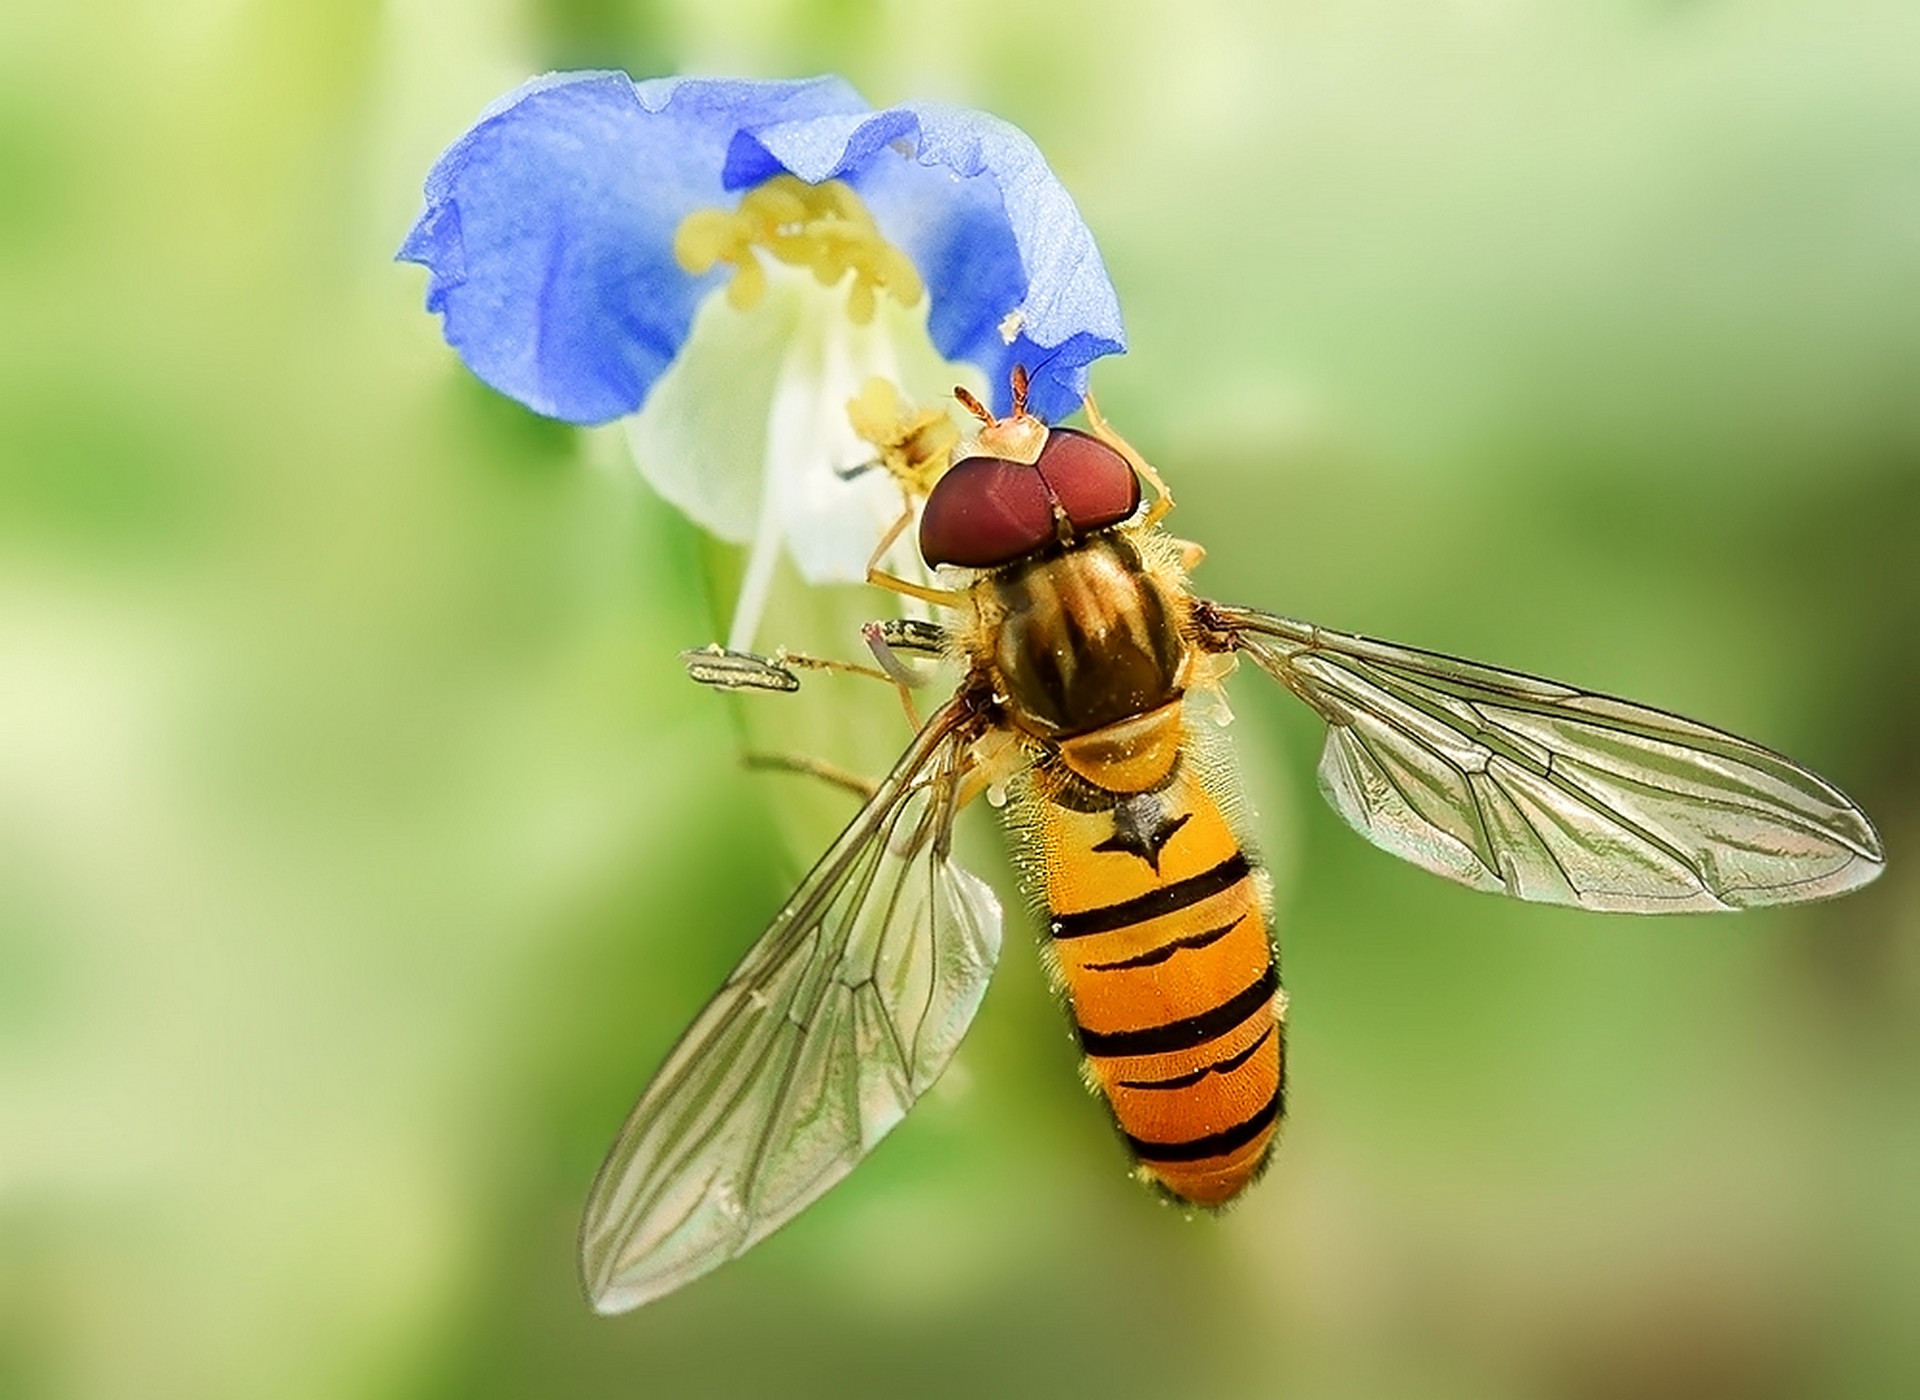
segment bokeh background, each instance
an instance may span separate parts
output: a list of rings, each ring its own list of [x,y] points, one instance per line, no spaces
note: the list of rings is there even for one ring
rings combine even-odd
[[[940,0],[18,0],[0,8],[0,1394],[6,1397],[985,1396],[1613,1397],[1892,1396],[1920,1393],[1920,750],[1920,9],[1907,0],[1078,0],[1045,6]],[[712,638],[726,561],[642,487],[614,436],[546,424],[473,383],[420,309],[423,273],[391,262],[431,160],[489,100],[533,72],[577,65],[771,75],[842,71],[877,102],[928,94],[990,107],[1035,135],[1098,232],[1135,345],[1096,377],[1107,410],[1174,482],[1212,594],[1625,692],[1757,736],[1833,776],[1879,820],[1893,863],[1879,884],[1837,904],[1732,917],[1637,920],[1513,906],[1423,877],[1354,839],[1313,795],[1316,723],[1254,676],[1237,681],[1238,734],[1277,876],[1295,1030],[1290,1128],[1265,1184],[1225,1219],[1183,1220],[1131,1184],[1017,919],[977,1028],[942,1086],[845,1187],[745,1260],[624,1320],[593,1319],[576,1296],[571,1237],[591,1172],[645,1076],[848,808],[840,796],[737,766],[742,727],[772,724],[868,763],[906,737],[888,696],[822,682],[775,719],[687,684],[674,653]],[[968,857],[1016,898],[986,811],[969,818]],[[854,592],[785,605],[796,632],[871,605]]]

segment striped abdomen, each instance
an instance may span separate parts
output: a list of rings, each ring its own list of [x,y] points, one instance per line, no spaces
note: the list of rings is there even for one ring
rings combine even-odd
[[[1053,945],[1092,1081],[1103,1091],[1144,1175],[1177,1197],[1206,1206],[1222,1205],[1250,1183],[1266,1162],[1283,1108],[1284,1024],[1263,879],[1232,830],[1211,787],[1231,780],[1223,769],[1201,772],[1188,753],[1159,792],[1125,795],[1037,774],[1035,815]]]

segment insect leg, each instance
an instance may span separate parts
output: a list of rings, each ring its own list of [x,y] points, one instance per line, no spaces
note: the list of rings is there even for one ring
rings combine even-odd
[[[910,724],[917,730],[922,722],[913,701],[911,691],[926,686],[930,676],[909,666],[901,659],[901,653],[927,655],[914,645],[897,647],[889,633],[917,643],[919,633],[903,631],[907,623],[887,623],[871,621],[862,626],[862,635],[885,676],[894,685]],[[944,633],[930,624],[916,624],[930,631]]]
[[[743,755],[744,766],[757,771],[784,771],[813,777],[852,793],[863,801],[871,801],[878,789],[877,783],[859,777],[827,761],[797,754],[750,752]]]
[[[937,659],[945,656],[951,651],[952,639],[947,629],[934,623],[919,619],[904,618],[884,620],[869,624],[867,629],[876,631],[882,643],[890,653]]]
[[[869,584],[940,606],[959,607],[966,595],[959,590],[945,589],[917,584],[875,568],[869,568],[865,580]]]
[[[781,647],[770,660],[778,667],[824,671],[857,676],[893,684],[899,682],[888,672],[858,663],[791,652]]]
[[[880,562],[914,518],[914,509],[909,505],[884,534],[870,557],[865,576],[867,583],[928,602],[949,607],[958,607],[965,596],[959,591],[932,587],[903,579],[880,568]]]
[[[818,670],[859,676],[895,686],[925,684],[924,679],[890,656],[881,663],[886,669],[779,649],[771,657],[724,649],[716,644],[680,653],[692,680],[720,689],[754,689],[789,693],[798,689],[801,683],[794,670]],[[868,644],[887,648],[886,641]],[[867,624],[864,633],[879,624]]]
[[[713,644],[707,647],[684,651],[679,655],[693,681],[724,690],[760,690],[792,693],[800,687],[799,678],[777,661],[745,652],[731,651]]]
[[[909,691],[924,686],[929,678],[902,662],[900,654],[931,656],[945,654],[944,631],[928,623],[902,621],[890,623],[869,622],[861,630],[879,667],[779,650],[771,657],[723,649],[716,644],[680,653],[692,680],[722,690],[758,690],[791,694],[801,686],[795,670],[818,670],[858,676],[891,685],[899,696],[909,722],[917,730],[922,723]]]
[[[1120,453],[1134,470],[1156,492],[1156,497],[1143,522],[1147,527],[1156,524],[1174,508],[1174,497],[1160,476],[1129,443],[1116,432],[1100,412],[1092,395],[1089,391],[1084,398],[1084,406],[1092,433],[1099,440]]]

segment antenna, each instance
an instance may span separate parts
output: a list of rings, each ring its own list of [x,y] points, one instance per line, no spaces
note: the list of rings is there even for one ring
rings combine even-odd
[[[953,390],[954,397],[987,427],[993,427],[997,421],[993,414],[964,386],[956,385]]]

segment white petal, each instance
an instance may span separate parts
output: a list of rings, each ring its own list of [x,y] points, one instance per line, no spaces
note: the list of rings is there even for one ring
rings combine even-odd
[[[984,397],[988,388],[974,366],[948,363],[935,350],[926,331],[927,301],[908,309],[883,294],[868,325],[855,325],[846,314],[846,287],[822,288],[808,272],[767,261],[767,289],[757,306],[740,313],[718,291],[701,306],[683,353],[657,383],[642,413],[628,420],[628,440],[636,462],[656,491],[722,540],[754,545],[728,645],[749,650],[774,572],[773,551],[783,544],[808,583],[860,582],[879,539],[905,508],[901,487],[882,470],[842,475],[875,459],[875,448],[856,437],[846,406],[875,375],[888,379],[914,404],[951,403],[955,384]],[[895,572],[922,572],[910,531],[888,556]]]
[[[655,384],[641,412],[626,420],[629,448],[643,476],[658,493],[709,532],[728,542],[744,543],[753,538],[760,513],[761,484],[767,444],[768,407],[784,358],[802,316],[802,291],[783,279],[770,278],[766,296],[747,313],[730,306],[723,289],[710,295],[696,313],[692,331],[677,358]]]

